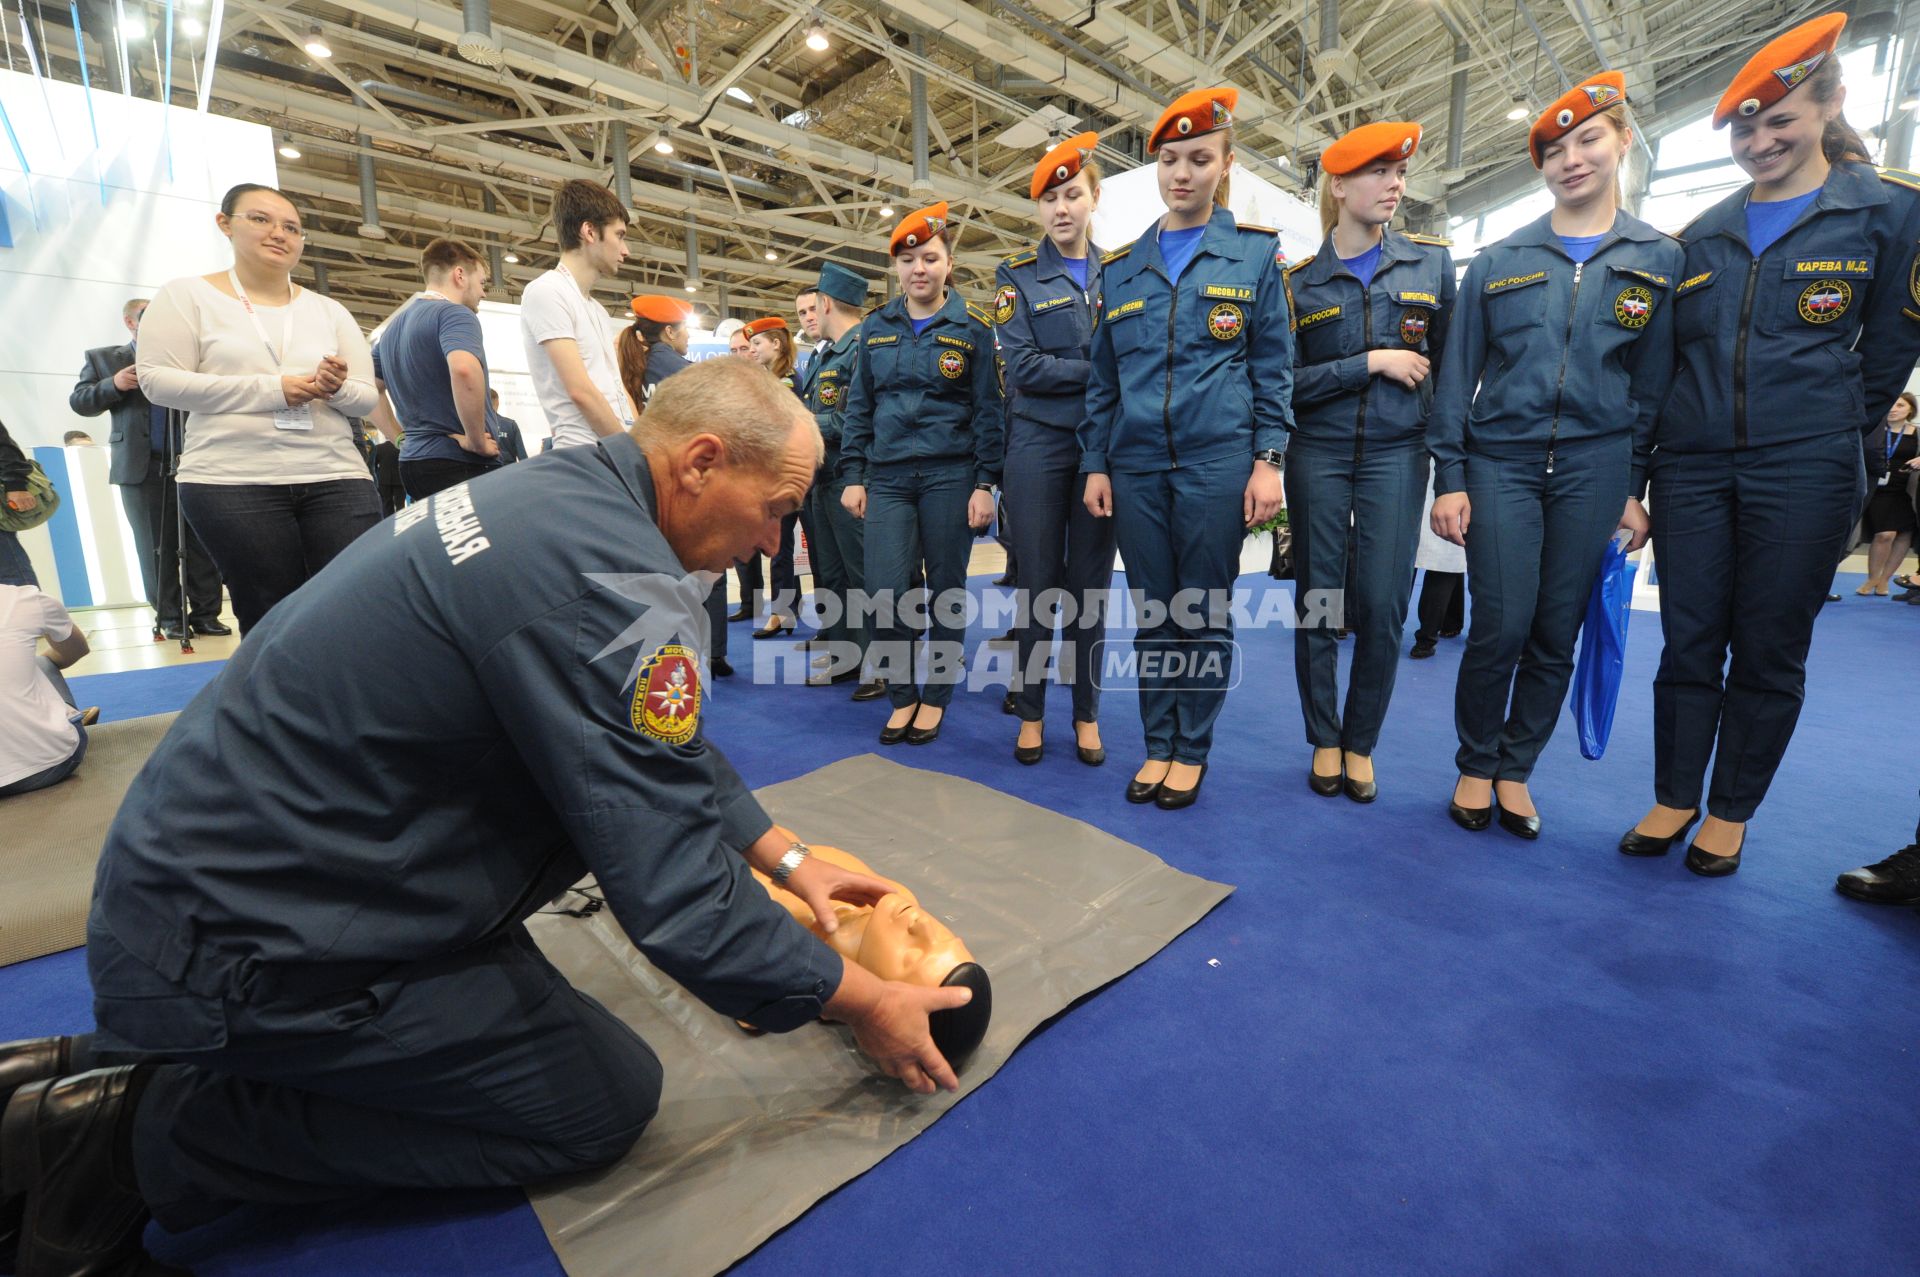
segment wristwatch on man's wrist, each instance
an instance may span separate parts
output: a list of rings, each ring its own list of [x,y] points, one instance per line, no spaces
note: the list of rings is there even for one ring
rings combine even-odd
[[[1255,461],[1265,462],[1278,469],[1284,468],[1284,453],[1276,449],[1266,449],[1254,453]]]
[[[794,872],[811,854],[811,849],[803,843],[796,840],[783,855],[770,875],[771,879],[778,885],[785,886]]]

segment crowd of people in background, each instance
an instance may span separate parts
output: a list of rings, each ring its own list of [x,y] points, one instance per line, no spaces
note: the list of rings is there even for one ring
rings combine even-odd
[[[1214,603],[1232,593],[1244,539],[1287,509],[1296,590],[1295,661],[1311,791],[1369,804],[1408,611],[1418,605],[1412,659],[1467,630],[1456,695],[1458,781],[1446,805],[1457,824],[1538,839],[1544,823],[1527,783],[1564,706],[1580,627],[1607,543],[1658,549],[1665,648],[1655,686],[1655,803],[1620,840],[1626,855],[1658,855],[1688,841],[1686,867],[1709,878],[1731,873],[1799,715],[1810,635],[1837,560],[1864,539],[1869,576],[1856,593],[1920,603],[1915,576],[1900,573],[1920,521],[1915,397],[1900,391],[1920,352],[1920,294],[1904,289],[1920,238],[1920,179],[1877,171],[1842,117],[1837,14],[1793,29],[1758,53],[1714,112],[1752,182],[1671,237],[1621,210],[1619,172],[1635,129],[1622,75],[1595,74],[1546,109],[1527,140],[1554,207],[1456,270],[1447,242],[1392,227],[1420,146],[1417,122],[1357,127],[1320,157],[1321,248],[1289,264],[1270,229],[1241,224],[1228,209],[1236,91],[1198,89],[1169,104],[1147,139],[1166,212],[1136,242],[1102,249],[1088,237],[1101,192],[1095,133],[1060,141],[1034,167],[1035,246],[1002,261],[988,305],[955,287],[956,222],[943,202],[912,212],[889,230],[893,298],[869,310],[875,282],[835,262],[782,313],[751,317],[726,333],[731,356],[756,362],[812,410],[825,451],[809,495],[736,570],[739,608],[729,613],[724,580],[707,597],[713,675],[728,676],[727,622],[756,621],[755,640],[799,637],[802,543],[822,623],[807,641],[810,684],[889,702],[880,743],[931,744],[963,679],[962,629],[949,611],[851,607],[859,599],[964,593],[974,539],[998,523],[1021,600],[1006,711],[1021,764],[1042,760],[1048,684],[1061,685],[1081,763],[1105,763],[1094,671],[1117,547],[1135,608],[1142,756],[1124,797],[1174,811],[1198,800],[1231,666],[1232,616]],[[527,456],[516,424],[501,416],[476,311],[491,282],[483,253],[451,237],[424,249],[421,289],[367,338],[341,305],[293,281],[306,239],[298,209],[281,191],[245,184],[227,193],[218,217],[233,263],[126,305],[127,345],[88,351],[73,409],[113,418],[113,463],[161,632],[216,633],[223,586],[243,635],[379,519]],[[531,382],[556,450],[588,446],[634,427],[661,383],[687,367],[693,307],[673,296],[636,296],[619,332],[593,292],[622,269],[629,213],[605,187],[576,179],[555,193],[558,263],[526,286],[518,315]],[[19,546],[0,531],[0,572],[19,579]],[[1307,607],[1314,595],[1341,600],[1324,624]],[[1353,657],[1342,695],[1337,652],[1351,636]],[[1071,616],[1032,603],[1062,594]]]

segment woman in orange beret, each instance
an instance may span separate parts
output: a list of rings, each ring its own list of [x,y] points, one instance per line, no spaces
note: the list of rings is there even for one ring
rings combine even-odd
[[[1713,115],[1715,127],[1730,127],[1731,156],[1752,179],[1681,231],[1686,256],[1675,308],[1680,363],[1656,432],[1650,491],[1665,646],[1654,685],[1655,804],[1618,844],[1629,855],[1664,855],[1707,808],[1684,862],[1694,873],[1717,878],[1738,870],[1748,823],[1766,793],[1798,720],[1813,627],[1866,491],[1861,436],[1881,423],[1920,355],[1920,178],[1872,168],[1866,147],[1845,121],[1838,44],[1846,17],[1833,13],[1795,28],[1763,47],[1733,80]]]
[[[782,520],[780,547],[770,566],[772,593],[768,598],[769,614],[766,624],[753,632],[754,639],[768,639],[795,632],[800,583],[794,567],[795,528],[800,517],[797,511]],[[750,321],[740,330],[748,337],[748,355],[799,396],[795,381],[795,345],[790,328],[782,316],[765,316]],[[764,591],[763,566],[765,555],[758,551],[735,569],[741,590],[742,608],[751,619],[758,596]]]

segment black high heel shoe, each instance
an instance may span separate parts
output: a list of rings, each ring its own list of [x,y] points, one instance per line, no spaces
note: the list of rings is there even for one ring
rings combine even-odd
[[[1103,745],[1090,748],[1079,745],[1076,731],[1076,752],[1079,762],[1089,766],[1100,766],[1106,761],[1106,752]],[[1077,726],[1081,720],[1075,720]]]
[[[1720,856],[1704,851],[1696,844],[1690,844],[1684,862],[1687,869],[1700,876],[1707,877],[1719,877],[1731,875],[1739,869],[1744,845],[1744,831],[1741,846],[1730,856]]]
[[[1041,761],[1044,753],[1044,738],[1041,743],[1029,747],[1016,744],[1013,752],[1016,761],[1024,765],[1035,765]]]
[[[1310,766],[1308,777],[1309,787],[1315,794],[1325,797],[1332,797],[1341,794],[1344,783],[1344,771],[1330,776],[1323,776],[1313,771]]]
[[[1629,829],[1619,841],[1618,850],[1623,855],[1639,857],[1655,857],[1667,855],[1674,844],[1683,842],[1688,831],[1700,817],[1697,809],[1672,835],[1663,838],[1640,834],[1636,829]]]
[[[1493,801],[1490,794],[1489,806],[1474,808],[1466,807],[1450,798],[1447,811],[1451,820],[1462,828],[1472,832],[1479,832],[1488,828],[1492,822],[1493,812]]]
[[[896,745],[906,739],[911,730],[912,716],[911,713],[908,720],[898,727],[884,726],[879,734],[879,743],[889,746]],[[913,708],[916,714],[919,702],[916,700],[913,704]]]
[[[922,745],[930,743],[938,737],[941,727],[944,723],[944,710],[940,721],[929,728],[910,727],[905,736],[906,743],[910,745]]]
[[[1202,763],[1200,771],[1191,788],[1180,790],[1169,789],[1162,783],[1154,799],[1155,806],[1163,810],[1176,810],[1191,806],[1196,801],[1209,764]]]
[[[1156,800],[1164,784],[1164,775],[1161,780],[1147,782],[1136,779],[1130,780],[1126,788],[1125,797],[1129,803],[1140,804],[1152,803]]]
[[[1498,822],[1502,828],[1517,836],[1530,841],[1538,839],[1541,829],[1541,821],[1539,815],[1523,816],[1500,807],[1496,800]]]

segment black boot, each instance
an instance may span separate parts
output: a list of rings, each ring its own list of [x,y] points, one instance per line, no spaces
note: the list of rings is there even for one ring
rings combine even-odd
[[[144,1252],[140,1237],[150,1215],[136,1185],[131,1155],[131,1119],[154,1066],[140,1065],[98,1070],[62,1080],[36,1082],[18,1089],[0,1119],[0,1194],[28,1196],[17,1262],[21,1277],[116,1277],[161,1271]]]
[[[19,1089],[33,1083],[58,1079],[71,1071],[71,1037],[59,1036],[0,1044],[0,1113],[4,1111],[13,1094]],[[13,1272],[26,1196],[0,1184],[0,1272]]]

